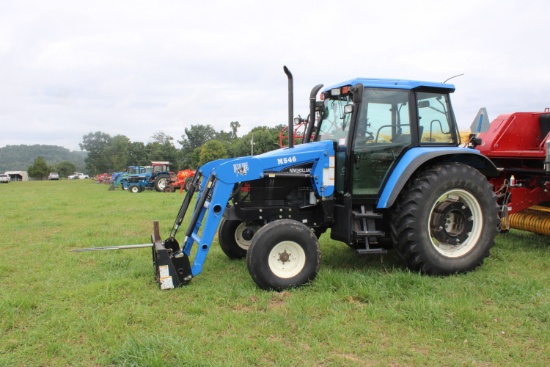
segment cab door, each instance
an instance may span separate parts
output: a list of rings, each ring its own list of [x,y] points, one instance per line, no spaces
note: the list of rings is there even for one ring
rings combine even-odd
[[[406,90],[373,89],[367,88],[363,94],[363,99],[355,126],[352,146],[350,168],[351,192],[353,196],[377,196],[386,177],[396,163],[403,151],[411,145],[411,127],[409,101],[410,92]]]

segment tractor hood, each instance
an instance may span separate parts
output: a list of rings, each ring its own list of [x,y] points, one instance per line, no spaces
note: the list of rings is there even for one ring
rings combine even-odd
[[[288,168],[306,163],[312,163],[311,176],[315,186],[320,194],[327,196],[332,195],[334,188],[334,147],[332,141],[326,140],[327,141],[314,142],[295,146],[291,148],[284,148],[264,153],[259,155],[217,160],[208,163],[199,168],[199,172],[206,178],[213,174],[218,179],[226,183],[237,183],[260,179],[269,174],[280,172]]]

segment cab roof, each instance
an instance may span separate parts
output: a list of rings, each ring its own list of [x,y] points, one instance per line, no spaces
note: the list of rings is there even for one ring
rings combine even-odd
[[[424,87],[431,88],[444,89],[451,93],[455,91],[455,87],[453,84],[449,84],[433,82],[420,81],[400,79],[390,79],[368,78],[356,78],[336,84],[325,89],[326,92],[331,89],[349,85],[363,84],[364,87],[379,88],[401,89],[410,90]]]

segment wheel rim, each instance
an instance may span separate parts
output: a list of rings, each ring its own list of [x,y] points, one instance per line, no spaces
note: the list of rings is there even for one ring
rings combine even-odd
[[[131,192],[133,193],[137,193],[139,192],[139,188],[138,186],[134,186],[131,188]]]
[[[241,222],[237,227],[234,234],[235,241],[238,247],[244,250],[248,250],[250,246],[252,238],[246,239],[247,235],[246,231],[250,231],[254,234],[259,228],[259,226],[247,226],[245,222]]]
[[[293,241],[282,241],[275,246],[271,251],[269,255],[268,265],[273,274],[280,278],[290,278],[295,276],[301,272],[305,265],[306,259],[305,253],[302,247],[297,243]]]
[[[481,207],[474,195],[467,191],[458,189],[446,192],[435,202],[430,211],[429,226],[429,234],[432,245],[439,253],[447,257],[459,257],[467,253],[475,247],[481,235],[483,224],[483,219]]]
[[[162,191],[166,186],[167,181],[166,178],[163,178],[159,179],[157,184],[159,189]]]

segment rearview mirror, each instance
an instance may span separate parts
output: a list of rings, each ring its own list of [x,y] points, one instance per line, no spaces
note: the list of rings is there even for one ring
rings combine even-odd
[[[421,108],[425,108],[430,106],[430,102],[428,101],[419,101],[418,103],[418,107]]]

